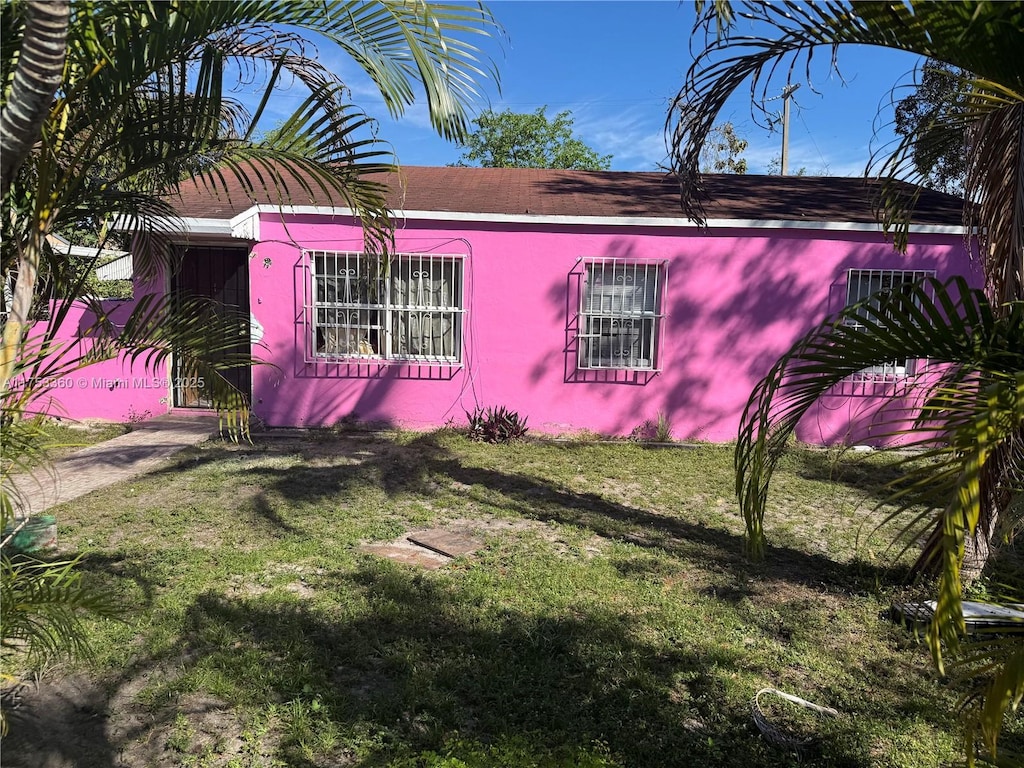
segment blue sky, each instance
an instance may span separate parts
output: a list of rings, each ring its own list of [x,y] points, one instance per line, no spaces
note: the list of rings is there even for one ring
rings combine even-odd
[[[690,35],[694,20],[693,2],[497,1],[489,5],[509,36],[501,48],[489,47],[500,72],[501,92],[491,83],[485,84],[485,98],[476,107],[529,112],[546,105],[550,116],[566,108],[574,114],[576,134],[601,154],[612,154],[614,170],[653,170],[665,158],[664,125],[669,102],[679,89],[692,58]],[[815,94],[805,83],[796,94],[791,124],[791,168],[805,167],[811,174],[861,175],[868,160],[877,112],[890,102],[890,92],[896,81],[906,81],[918,58],[872,47],[844,51],[839,58],[842,79],[830,74],[824,64],[811,73]],[[391,120],[371,82],[354,63],[322,46],[321,59],[348,81],[356,104],[380,120],[379,136],[390,142],[403,165],[442,165],[454,163],[460,157],[460,148],[437,137],[430,128],[425,107],[419,102],[398,121]],[[749,146],[746,155],[752,173],[762,172],[781,149],[781,134],[764,131],[751,117],[749,89],[745,87],[727,106],[719,121],[732,121]],[[269,117],[280,119],[292,99],[282,93]]]

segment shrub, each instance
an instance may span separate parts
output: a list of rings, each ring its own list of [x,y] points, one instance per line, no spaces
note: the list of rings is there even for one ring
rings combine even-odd
[[[468,436],[474,440],[493,443],[505,443],[522,438],[527,432],[527,419],[503,406],[494,408],[490,407],[485,409],[478,406],[471,414],[468,410],[466,414],[468,421]]]
[[[629,439],[640,442],[649,442],[668,443],[673,442],[671,421],[663,411],[658,411],[656,422],[648,418],[631,431]]]

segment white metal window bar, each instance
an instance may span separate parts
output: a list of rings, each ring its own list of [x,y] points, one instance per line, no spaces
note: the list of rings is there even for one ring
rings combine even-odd
[[[580,299],[580,319],[578,341],[578,364],[580,369],[611,369],[658,370],[658,356],[660,343],[662,294],[665,271],[665,263],[610,258],[612,259],[584,259],[583,286]]]
[[[310,343],[316,358],[407,360],[421,362],[458,364],[462,357],[463,302],[463,257],[458,255],[396,254],[387,265],[361,253],[314,251],[308,254],[312,277],[312,294],[306,314],[311,318]]]
[[[848,273],[846,307],[858,303],[883,290],[906,290],[922,279],[935,276],[935,272],[931,270],[852,269]],[[906,376],[911,370],[913,361],[908,359],[895,359],[885,363],[869,367],[857,373],[854,378],[863,381],[894,381]],[[849,324],[856,328],[860,325],[856,320],[849,320]],[[872,302],[871,306],[877,308],[878,302]]]

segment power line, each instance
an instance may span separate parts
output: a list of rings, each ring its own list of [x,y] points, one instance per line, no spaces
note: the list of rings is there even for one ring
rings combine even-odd
[[[821,160],[823,169],[827,175],[829,166],[827,161],[816,142],[807,124],[802,115],[802,110],[798,110],[798,116],[804,126],[805,130]]]

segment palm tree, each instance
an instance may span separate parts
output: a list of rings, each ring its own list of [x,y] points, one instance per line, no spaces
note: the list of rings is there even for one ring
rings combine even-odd
[[[366,180],[366,174],[391,168],[390,152],[372,134],[372,120],[348,103],[345,82],[319,60],[307,37],[315,37],[352,58],[373,79],[390,111],[397,116],[415,100],[417,84],[425,93],[433,126],[446,138],[460,138],[466,133],[468,105],[477,94],[476,80],[488,74],[472,39],[496,29],[487,9],[454,3],[402,2],[179,2],[148,4],[115,1],[72,5],[63,82],[42,127],[41,141],[5,196],[3,271],[5,279],[16,275],[0,361],[0,394],[11,377],[21,335],[28,323],[41,266],[60,276],[62,265],[46,252],[45,236],[59,227],[98,228],[117,217],[127,224],[143,274],[155,274],[167,255],[153,221],[174,218],[168,198],[183,178],[196,175],[215,190],[230,173],[250,188],[261,187],[282,199],[314,186],[359,212],[366,226],[368,245],[378,251],[387,244],[389,221],[380,184]],[[35,66],[31,20],[36,5],[5,4],[0,70],[6,83]],[[284,78],[309,95],[270,142],[252,139],[275,86]],[[229,96],[226,77],[261,78],[262,100],[252,116]],[[24,92],[12,88],[0,125],[20,109]],[[293,150],[310,142],[317,148],[314,157]]]
[[[705,33],[706,45],[697,56],[674,103],[667,127],[671,140],[673,170],[681,177],[683,206],[690,216],[703,221],[698,157],[717,116],[730,96],[750,79],[759,101],[753,107],[765,114],[764,101],[770,88],[776,88],[775,71],[785,72],[786,84],[805,69],[799,63],[824,48],[836,68],[836,52],[841,45],[879,46],[922,55],[974,74],[962,83],[971,96],[963,112],[946,125],[929,125],[930,131],[905,137],[890,153],[873,158],[870,175],[920,182],[926,174],[913,163],[913,149],[918,141],[962,143],[965,132],[970,135],[971,154],[965,184],[965,223],[977,232],[985,262],[989,296],[997,306],[1024,298],[1024,172],[1024,70],[1019,53],[1024,25],[1024,5],[1018,2],[836,2],[817,4],[739,3],[717,0],[700,13],[695,31]],[[890,184],[880,203],[881,220],[896,236],[897,246],[905,246],[915,196],[905,198],[900,185]],[[731,25],[738,17],[751,25],[753,34],[738,34]]]
[[[62,79],[69,14],[68,2],[28,2],[25,10],[22,55],[23,64],[17,68],[11,85],[12,93],[0,115],[0,138],[5,148],[0,163],[0,196],[7,193],[14,173],[29,152],[51,107],[53,96]]]
[[[937,604],[927,637],[937,666],[942,670],[944,654],[952,656],[971,685],[965,699],[967,760],[972,761],[978,734],[994,760],[1004,712],[1018,706],[1024,694],[1024,626],[1010,635],[965,641],[962,595],[963,569],[972,541],[984,548],[993,536],[1011,540],[1021,529],[1024,505],[1024,79],[1024,4],[989,2],[834,2],[806,5],[716,1],[708,5],[698,1],[698,28],[706,42],[687,74],[667,123],[683,207],[692,218],[703,222],[700,152],[719,112],[736,89],[750,81],[760,110],[777,73],[788,85],[823,47],[835,68],[837,50],[844,45],[874,45],[916,53],[973,74],[964,78],[965,106],[907,136],[871,161],[866,173],[883,177],[876,213],[898,249],[906,248],[912,210],[926,173],[913,158],[967,140],[964,223],[976,239],[987,279],[984,293],[927,280],[914,288],[879,294],[813,329],[778,361],[753,392],[741,422],[736,452],[737,491],[747,526],[747,551],[756,558],[766,554],[762,522],[773,469],[802,414],[835,384],[865,368],[897,358],[929,358],[945,366],[928,365],[929,375],[907,384],[918,392],[923,409],[912,433],[901,437],[925,449],[921,463],[906,463],[904,483],[894,485],[895,516],[911,516],[902,529],[911,540],[923,533],[926,543],[915,570],[937,574]],[[733,24],[742,18],[751,31],[742,35]]]
[[[383,254],[389,246],[391,226],[382,186],[368,176],[394,167],[387,145],[376,138],[372,119],[350,103],[350,91],[337,73],[319,61],[313,42],[347,56],[373,80],[392,115],[401,115],[423,92],[434,128],[447,139],[464,138],[469,106],[478,95],[478,84],[495,73],[474,42],[500,31],[486,7],[459,3],[415,1],[177,0],[160,4],[112,0],[5,3],[0,11],[0,77],[11,85],[0,104],[0,134],[3,138],[2,282],[5,287],[3,347],[0,356],[0,450],[0,530],[16,516],[18,502],[7,480],[39,450],[39,429],[31,419],[36,383],[115,356],[153,368],[172,355],[202,375],[207,393],[237,431],[244,431],[247,403],[221,374],[226,368],[250,364],[249,355],[230,355],[240,324],[223,309],[201,300],[175,302],[158,295],[141,297],[128,321],[114,325],[97,302],[89,348],[58,343],[57,331],[73,300],[81,300],[84,275],[51,250],[46,236],[61,230],[99,232],[100,248],[117,218],[142,276],[158,276],[174,256],[167,243],[175,228],[174,196],[182,180],[196,178],[216,195],[230,176],[285,203],[292,195],[316,190],[353,209],[363,220],[367,251]],[[75,608],[106,609],[102,598],[83,589],[67,563],[19,565],[7,555],[8,535],[0,545],[4,604],[0,634],[4,655],[11,647],[53,651],[81,649]],[[272,135],[257,140],[259,120],[282,83],[305,98]],[[252,114],[230,96],[233,81],[262,94]],[[49,299],[56,301],[48,322],[33,324],[33,307]],[[44,274],[49,295],[41,295]]]

